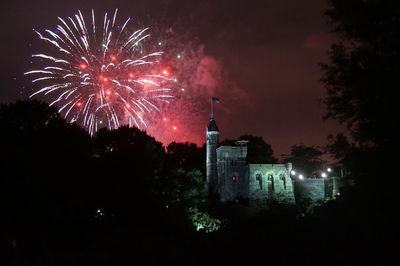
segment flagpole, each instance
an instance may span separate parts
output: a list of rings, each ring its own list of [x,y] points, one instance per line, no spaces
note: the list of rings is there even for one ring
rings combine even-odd
[[[214,119],[214,110],[213,105],[214,107],[214,101],[212,97],[211,98],[211,119]]]

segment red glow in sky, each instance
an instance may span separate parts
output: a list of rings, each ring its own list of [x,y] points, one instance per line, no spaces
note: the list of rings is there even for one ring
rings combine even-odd
[[[195,0],[189,5],[180,5],[178,1],[172,1],[169,11],[159,7],[159,0],[138,6],[131,1],[120,1],[120,8],[127,10],[140,19],[145,14],[150,14],[156,18],[161,15],[188,22],[188,29],[192,26],[189,22],[194,22],[192,36],[198,37],[208,56],[216,61],[202,60],[198,68],[191,68],[187,75],[196,84],[178,84],[186,91],[178,96],[190,98],[193,94],[196,104],[205,102],[205,108],[196,106],[195,112],[203,112],[194,119],[187,118],[182,115],[169,113],[158,116],[157,120],[164,128],[156,127],[152,135],[161,135],[162,129],[171,133],[171,122],[179,127],[179,134],[174,134],[175,139],[181,141],[194,141],[201,145],[205,140],[204,136],[209,116],[209,96],[218,96],[222,103],[216,107],[216,119],[221,132],[221,138],[236,138],[244,133],[261,136],[273,146],[276,156],[289,151],[291,145],[302,143],[313,145],[324,145],[328,133],[334,133],[335,126],[321,120],[325,110],[318,100],[323,97],[324,89],[318,81],[321,77],[318,63],[326,61],[326,51],[331,42],[330,27],[323,16],[328,1],[310,0],[305,3],[301,1],[288,0],[283,3],[278,2],[255,1],[250,5],[244,5],[239,1],[222,0],[218,5],[209,0]],[[4,38],[8,42],[2,42],[4,78],[2,74],[4,89],[0,91],[0,101],[7,102],[21,98],[25,99],[29,94],[28,86],[19,94],[21,90],[15,89],[16,82],[10,78],[17,73],[22,73],[29,68],[14,62],[25,62],[27,54],[35,52],[32,48],[28,51],[16,50],[16,44],[24,44],[32,39],[31,31],[19,31],[17,35],[11,30],[5,32]],[[48,25],[49,14],[61,15],[64,9],[77,9],[82,6],[82,1],[72,0],[59,5],[49,0],[25,1],[23,6],[19,1],[5,1],[6,6],[3,10],[14,10],[3,14],[4,21],[14,21],[16,29],[28,29],[38,24]],[[168,70],[169,63],[174,68],[175,64],[167,61],[152,74],[176,76],[181,83],[180,68]],[[186,65],[191,53],[183,53],[186,47],[182,45],[171,52],[171,59]],[[224,69],[235,86],[221,86],[218,78],[221,68],[212,66],[224,61]],[[80,71],[85,72],[91,67],[81,60],[76,63]],[[163,39],[155,43],[160,50],[164,50],[168,42]],[[108,6],[100,1],[95,3],[100,9]],[[137,74],[126,72],[126,78],[134,78]],[[186,110],[178,105],[177,109],[183,114]],[[107,61],[115,63],[112,57],[108,56]],[[163,121],[163,116],[167,116],[169,121]],[[222,31],[221,35],[209,34]],[[177,60],[177,53],[184,55]],[[99,77],[99,81],[105,82],[104,77]],[[43,10],[43,6],[49,6],[49,10]],[[116,61],[121,59],[115,52]],[[208,19],[203,19],[206,12]],[[23,18],[16,21],[15,17]]]

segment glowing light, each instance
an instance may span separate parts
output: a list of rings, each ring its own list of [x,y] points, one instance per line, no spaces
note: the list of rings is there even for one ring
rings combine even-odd
[[[175,126],[173,126],[173,130],[175,130],[176,132],[177,128],[176,126]]]
[[[101,218],[100,217],[105,215],[103,211],[100,209],[98,209],[96,210],[97,218]]]
[[[184,92],[186,90],[183,88],[181,88],[181,91]]]
[[[140,128],[148,126],[145,120],[146,115],[158,112],[162,103],[169,103],[173,92],[170,79],[153,73],[160,70],[160,61],[163,51],[154,51],[155,45],[147,40],[150,35],[148,28],[134,29],[129,18],[122,24],[118,23],[117,15],[118,9],[112,14],[102,15],[103,21],[97,23],[94,10],[92,10],[90,19],[85,19],[80,10],[75,16],[68,17],[67,19],[59,18],[59,24],[56,31],[47,30],[42,33],[35,31],[39,38],[54,48],[49,50],[52,54],[36,53],[32,57],[42,63],[42,67],[24,74],[34,76],[32,82],[40,85],[30,97],[38,95],[47,95],[54,98],[50,105],[56,105],[65,118],[79,123],[89,131],[92,135],[98,130],[97,121],[104,121],[104,125],[111,129],[115,129],[124,124]],[[171,75],[169,69],[165,68],[165,75]],[[85,108],[71,108],[75,105]],[[159,41],[157,45],[161,46],[163,42]],[[109,95],[115,96],[110,99]]]
[[[167,121],[167,118],[163,118],[163,121]]]
[[[327,175],[324,171],[322,174],[321,172],[321,177],[326,178],[327,176]]]
[[[295,175],[296,173],[293,169],[291,172],[292,175]]]
[[[166,76],[170,74],[169,73],[168,70],[164,69],[162,72],[162,74]]]
[[[331,168],[327,168],[327,171],[330,172],[333,170]]]
[[[298,176],[300,180],[303,180],[304,178],[304,176],[300,174],[298,175],[300,176]]]

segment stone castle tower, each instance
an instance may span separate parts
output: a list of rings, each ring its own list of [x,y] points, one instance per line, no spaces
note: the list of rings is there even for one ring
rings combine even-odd
[[[268,207],[269,203],[277,202],[287,204],[295,204],[295,192],[300,201],[307,200],[311,200],[311,202],[321,202],[328,198],[333,198],[339,193],[337,180],[333,176],[329,179],[308,179],[302,180],[294,178],[291,174],[293,168],[292,163],[280,164],[272,163],[268,164],[264,163],[260,164],[247,162],[247,145],[248,141],[244,140],[236,141],[235,145],[219,145],[219,135],[220,133],[215,120],[213,109],[214,100],[218,99],[213,97],[211,103],[211,114],[209,123],[206,132],[206,174],[207,188],[209,196],[222,202],[227,202],[238,201],[242,199],[246,200],[252,207]]]
[[[217,162],[217,154],[216,150],[218,146],[219,142],[219,130],[212,114],[207,130],[206,135],[207,140],[206,145],[206,172],[207,186],[208,192],[210,196],[216,196],[217,192],[218,181]]]
[[[206,132],[206,177],[208,193],[210,197],[219,199],[221,201],[234,201],[240,199],[247,199],[253,202],[260,202],[259,205],[265,205],[268,199],[275,199],[286,202],[294,203],[294,198],[291,177],[290,179],[291,164],[286,165],[280,164],[247,164],[246,160],[247,150],[247,141],[238,141],[235,146],[219,146],[219,130],[215,120],[213,109],[214,109],[214,97],[211,102],[211,114],[209,123]]]

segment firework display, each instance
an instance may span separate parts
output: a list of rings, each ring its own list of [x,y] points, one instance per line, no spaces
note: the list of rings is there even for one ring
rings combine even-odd
[[[85,19],[80,10],[74,17],[58,18],[60,22],[55,31],[47,30],[43,33],[35,31],[40,39],[50,44],[51,48],[47,54],[33,54],[33,58],[40,59],[41,67],[24,73],[32,77],[32,82],[38,85],[36,90],[29,96],[44,95],[50,99],[50,105],[56,105],[65,118],[71,122],[76,122],[87,128],[90,134],[94,134],[99,128],[104,127],[115,129],[124,124],[141,128],[147,128],[146,115],[159,112],[164,103],[168,103],[174,96],[176,79],[172,77],[170,67],[162,65],[161,60],[164,51],[154,49],[161,49],[159,43],[149,44],[149,28],[142,28],[131,30],[131,18],[126,19],[124,23],[119,24],[117,20],[117,8],[111,17],[106,12],[101,23],[96,21],[95,11],[92,10],[90,20]]]

